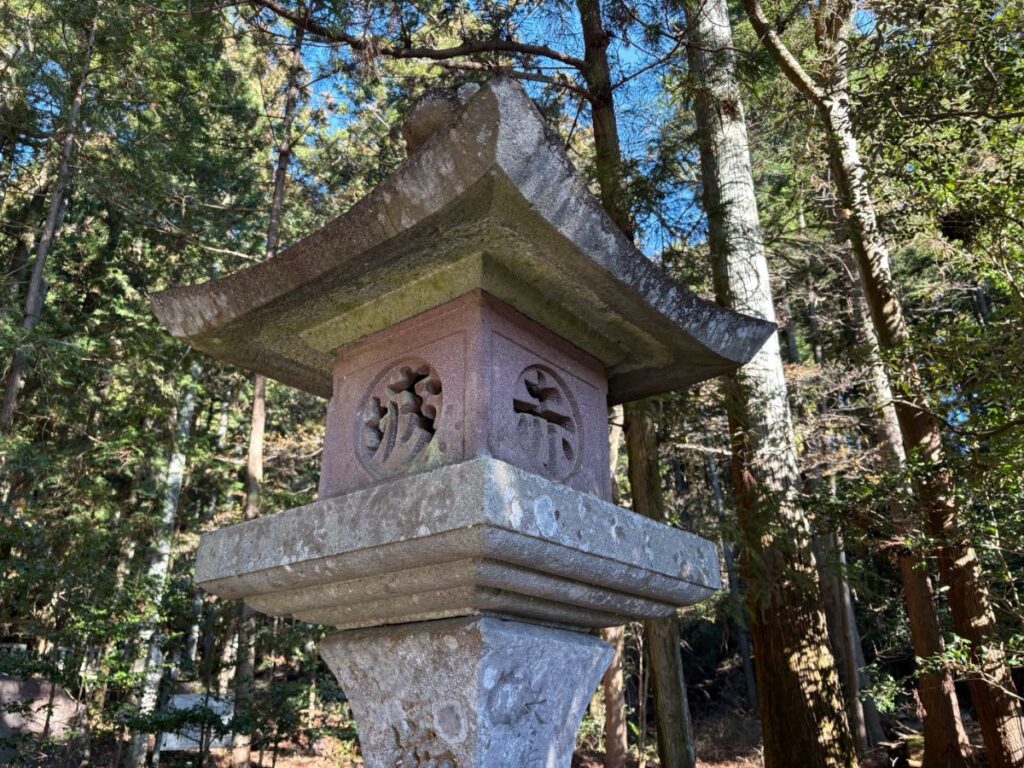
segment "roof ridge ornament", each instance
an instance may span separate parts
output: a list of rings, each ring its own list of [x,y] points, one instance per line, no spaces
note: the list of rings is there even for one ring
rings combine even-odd
[[[454,89],[431,89],[417,99],[409,111],[401,127],[401,135],[405,142],[408,154],[412,154],[420,149],[428,139],[442,130],[451,127],[468,99],[478,92],[480,87],[478,83],[467,83]]]

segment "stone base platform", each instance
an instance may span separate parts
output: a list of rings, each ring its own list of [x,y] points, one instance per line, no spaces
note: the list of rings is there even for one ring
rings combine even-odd
[[[243,599],[255,610],[343,628],[357,628],[478,614],[495,614],[572,627],[599,627],[668,615],[677,607],[702,601],[720,586],[716,547],[710,542],[494,459],[482,458],[384,482],[376,486],[205,534],[197,555],[196,581],[206,590],[221,597]]]
[[[613,655],[611,647],[596,637],[515,621],[478,617],[345,632],[327,638],[320,651],[349,698],[358,726],[361,749],[367,768],[430,766],[444,768],[565,768],[570,765],[577,728],[593,691]]]

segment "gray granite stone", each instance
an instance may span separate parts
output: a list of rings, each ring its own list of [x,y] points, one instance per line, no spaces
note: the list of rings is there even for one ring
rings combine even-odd
[[[720,586],[716,547],[712,543],[492,458],[481,458],[393,480],[313,504],[204,534],[197,555],[196,582],[220,597],[246,599],[256,610],[344,627],[366,626],[476,613],[495,613],[575,626],[605,626],[633,619],[668,615],[675,607],[700,602]]]
[[[352,628],[383,623],[398,623],[492,611],[522,616],[554,624],[596,627],[619,624],[624,617],[639,620],[669,615],[674,609],[673,605],[508,564],[477,558],[406,569],[391,573],[285,590],[246,598],[254,610],[273,615],[290,615],[301,620],[315,621],[341,628]]]
[[[595,636],[485,617],[431,622],[339,633],[325,640],[320,651],[348,697],[355,715],[364,762],[368,768],[569,768],[578,725],[591,695],[612,656],[612,648]]]
[[[771,323],[739,315],[694,296],[638,251],[607,217],[518,83],[500,77],[450,100],[435,96],[409,131],[416,151],[382,184],[344,214],[267,262],[204,284],[157,293],[151,298],[157,316],[176,336],[218,358],[325,397],[330,397],[336,349],[476,289],[485,290],[601,361],[608,371],[610,401],[618,402],[672,389],[735,369],[749,359],[776,327]]]

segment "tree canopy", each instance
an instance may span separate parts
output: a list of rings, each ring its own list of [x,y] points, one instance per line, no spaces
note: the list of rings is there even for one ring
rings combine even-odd
[[[665,733],[726,766],[733,733],[749,733],[749,765],[786,766],[785,747],[772,739],[814,715],[820,750],[806,765],[881,765],[903,753],[930,766],[1024,764],[1024,605],[1024,40],[1024,5],[1000,0],[619,1],[350,3],[343,0],[186,1],[6,0],[0,7],[0,342],[4,369],[0,440],[0,675],[55,682],[82,707],[78,726],[67,734],[20,732],[0,737],[14,764],[37,765],[56,755],[90,765],[201,764],[213,739],[235,735],[235,765],[293,759],[346,765],[358,752],[352,715],[315,646],[330,629],[252,614],[193,585],[194,552],[202,532],[314,500],[324,433],[324,402],[214,361],[169,337],[150,313],[149,293],[206,280],[264,260],[358,202],[405,158],[401,119],[423,92],[502,75],[520,80],[611,217],[645,254],[695,293],[777,320],[780,334],[767,349],[778,380],[750,371],[609,412],[617,502],[719,542],[727,589],[666,627],[633,625],[616,638],[623,652],[580,731],[580,756],[613,766],[659,758],[666,768],[689,760]],[[773,652],[798,639],[822,669],[796,676],[791,699],[772,680]],[[191,723],[202,737],[200,753],[160,753],[163,737]],[[174,710],[171,696],[188,693],[236,702],[226,721],[206,706]],[[737,274],[761,258],[769,280],[759,295],[739,295]],[[668,695],[657,676],[674,654],[682,661],[686,690]],[[665,711],[680,696],[694,717],[692,732]],[[749,152],[749,173],[728,158],[737,147]],[[736,240],[744,226],[759,234],[756,246]]]

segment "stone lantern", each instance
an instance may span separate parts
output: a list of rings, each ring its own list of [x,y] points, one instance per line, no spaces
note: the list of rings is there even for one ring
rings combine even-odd
[[[579,721],[612,652],[593,629],[662,616],[706,598],[721,585],[715,544],[611,504],[606,406],[688,385],[732,370],[748,361],[775,326],[733,313],[689,294],[634,248],[605,214],[518,83],[499,79],[422,99],[403,128],[410,155],[390,178],[341,216],[266,262],[208,283],[160,292],[151,299],[157,316],[174,335],[217,358],[329,399],[319,499],[311,504],[205,534],[197,553],[196,582],[214,595],[243,600],[256,611],[338,627],[320,650],[350,700],[367,766],[568,767]]]

